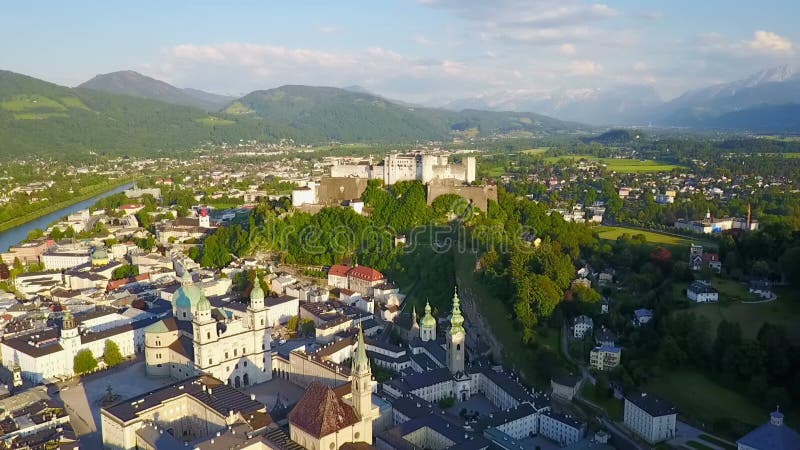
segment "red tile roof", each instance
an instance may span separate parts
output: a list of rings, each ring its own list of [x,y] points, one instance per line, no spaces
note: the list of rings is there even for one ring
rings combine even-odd
[[[332,266],[331,266],[328,272],[329,277],[331,275],[344,277],[347,276],[348,272],[350,271],[350,267],[345,265],[334,265]]]
[[[339,398],[331,388],[318,382],[313,382],[289,414],[290,424],[299,428],[317,438],[329,435],[357,423],[359,419],[353,407]]]
[[[357,266],[350,270],[347,275],[351,277],[367,281],[379,281],[385,278],[384,277],[383,274],[376,270],[369,267],[363,266]]]

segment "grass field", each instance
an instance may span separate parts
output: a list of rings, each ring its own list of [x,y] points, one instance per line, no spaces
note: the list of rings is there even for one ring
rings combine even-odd
[[[207,116],[207,117],[196,119],[195,118],[196,122],[209,126],[213,126],[232,125],[236,123],[235,121],[224,119],[219,118],[212,116]]]
[[[627,233],[632,236],[636,234],[643,234],[647,242],[660,245],[681,246],[689,246],[693,243],[701,244],[706,248],[717,249],[717,244],[713,241],[700,238],[694,238],[651,231],[647,231],[638,229],[618,226],[602,226],[597,228],[599,238],[607,240],[615,240],[623,234]]]
[[[747,398],[736,392],[719,385],[702,374],[694,371],[684,369],[669,373],[662,377],[651,379],[645,387],[645,391],[654,393],[667,399],[676,405],[680,413],[696,419],[709,426],[715,418],[725,417],[752,425],[762,424],[766,419],[768,413],[752,404]]]
[[[796,302],[796,293],[782,293],[778,292],[778,300],[772,302],[751,304],[738,302],[693,305],[690,309],[694,314],[706,317],[710,322],[710,329],[713,334],[722,320],[739,323],[742,329],[743,337],[747,339],[754,339],[762,325],[767,322],[784,326],[788,337],[795,342],[800,343],[800,302]]]
[[[587,381],[582,388],[581,392],[581,396],[587,400],[604,408],[612,420],[617,421],[621,421],[623,418],[623,410],[624,408],[623,401],[612,397],[600,397],[596,395],[593,384],[592,385]]]
[[[584,159],[596,161],[606,166],[608,170],[624,173],[661,172],[668,172],[681,166],[650,160],[621,159],[615,158],[600,158],[589,155],[567,155],[555,157],[546,157],[545,162],[554,163],[563,159],[573,159],[575,160]]]
[[[521,151],[523,152],[521,153],[527,154],[531,154],[538,155],[543,154],[548,151],[551,147],[536,147],[538,148],[533,148]]]

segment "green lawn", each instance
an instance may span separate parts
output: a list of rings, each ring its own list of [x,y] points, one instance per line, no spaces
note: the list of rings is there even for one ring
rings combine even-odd
[[[659,244],[677,246],[689,246],[693,243],[697,243],[702,245],[707,248],[716,248],[717,246],[715,242],[702,239],[695,239],[688,237],[638,229],[619,226],[603,226],[595,228],[598,233],[599,239],[614,240],[626,233],[632,236],[638,234],[643,234],[647,242],[655,244]]]
[[[779,293],[778,299],[772,302],[751,304],[736,302],[728,302],[717,304],[702,304],[692,306],[689,311],[707,318],[710,322],[710,330],[712,334],[716,332],[718,324],[723,320],[740,323],[744,339],[754,339],[758,331],[765,322],[781,325],[785,327],[789,338],[796,342],[800,343],[800,304],[797,300],[796,293]]]
[[[662,377],[651,379],[644,388],[645,391],[654,393],[661,396],[675,404],[681,414],[691,417],[709,426],[715,418],[725,417],[755,426],[764,422],[767,417],[767,412],[754,405],[743,395],[719,385],[701,373],[687,369],[682,369],[667,374]]]
[[[587,381],[582,388],[581,393],[582,397],[591,402],[603,407],[613,421],[621,421],[623,418],[623,410],[624,408],[623,401],[612,397],[605,397],[597,396],[594,389],[594,386]]]
[[[209,126],[213,126],[232,125],[236,123],[235,121],[220,118],[212,116],[208,116],[203,118],[195,119],[196,122]]]
[[[546,157],[545,160],[551,164],[563,159],[572,159],[576,160],[584,159],[596,161],[606,166],[608,170],[624,173],[661,172],[668,172],[681,166],[661,162],[652,160],[644,160],[609,158],[600,158],[589,155],[564,155],[566,156]]]
[[[539,155],[543,154],[548,151],[551,147],[536,147],[538,148],[533,148],[522,151],[522,153],[529,154]]]
[[[702,434],[698,436],[700,440],[713,444],[726,450],[737,450],[736,446],[706,434]]]

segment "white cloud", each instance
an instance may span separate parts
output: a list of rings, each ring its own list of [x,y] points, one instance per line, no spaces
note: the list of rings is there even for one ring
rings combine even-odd
[[[791,40],[769,31],[759,30],[754,33],[754,38],[751,40],[746,42],[748,48],[758,52],[773,53],[791,53],[793,48]]]
[[[570,74],[577,76],[582,76],[597,75],[603,71],[603,67],[599,64],[593,61],[589,60],[576,60],[571,63],[569,67]]]
[[[648,65],[643,62],[638,62],[634,64],[633,69],[634,71],[639,72],[644,72],[648,70]]]
[[[558,50],[560,54],[568,56],[572,56],[576,54],[577,51],[575,46],[573,44],[565,43],[558,47]]]

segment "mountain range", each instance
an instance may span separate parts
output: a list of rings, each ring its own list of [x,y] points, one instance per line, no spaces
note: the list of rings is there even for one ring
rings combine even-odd
[[[650,125],[698,128],[711,128],[759,130],[765,129],[760,122],[744,124],[734,117],[755,116],[746,110],[752,109],[762,111],[766,107],[776,107],[791,104],[800,104],[800,69],[790,65],[784,65],[755,73],[743,79],[715,85],[689,91],[669,101],[662,100],[653,86],[637,85],[628,85],[602,89],[578,89],[539,93],[509,91],[448,102],[444,107],[457,110],[466,107],[494,110],[519,111],[533,111],[564,120],[569,120],[598,125]],[[774,115],[792,108],[773,108]],[[775,126],[767,126],[769,130],[775,131]],[[780,119],[781,124],[792,123]]]
[[[391,144],[436,140],[450,140],[456,137],[488,136],[513,134],[526,136],[587,131],[586,126],[531,113],[466,110],[460,112],[402,104],[369,93],[330,87],[288,86],[253,92],[213,110],[213,103],[223,101],[217,96],[190,89],[180,89],[163,82],[132,72],[120,72],[98,76],[72,89],[8,71],[0,71],[0,156],[48,153],[52,155],[83,151],[116,152],[148,154],[193,148],[207,142],[233,142],[243,138],[274,142],[285,137],[303,143],[327,143],[333,141]]]

